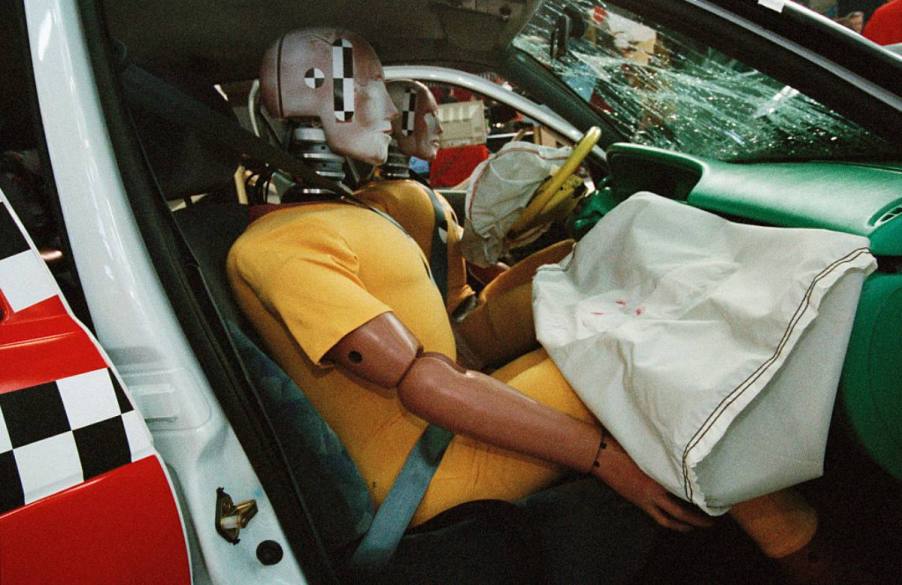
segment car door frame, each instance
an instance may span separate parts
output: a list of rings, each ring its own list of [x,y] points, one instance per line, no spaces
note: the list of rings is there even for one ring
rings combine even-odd
[[[186,274],[173,266],[188,263],[141,151],[121,100],[111,48],[105,32],[101,5],[93,0],[28,0],[24,6],[41,117],[62,213],[97,337],[121,372],[147,422],[182,500],[194,567],[194,583],[297,583],[330,581],[328,569],[293,487],[284,459],[253,405],[252,393],[233,365],[224,333],[213,344],[205,321],[216,309],[196,306]],[[214,520],[218,487],[224,487],[236,500],[256,499],[258,512],[236,545],[227,542],[216,532]],[[257,556],[258,543],[272,540],[286,553],[276,564],[265,564]]]

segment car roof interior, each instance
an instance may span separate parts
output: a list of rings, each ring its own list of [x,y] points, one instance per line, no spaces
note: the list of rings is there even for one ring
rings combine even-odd
[[[141,0],[103,0],[109,34],[127,46],[132,60],[146,67],[179,71],[207,78],[210,82],[242,81],[256,77],[261,56],[275,38],[292,29],[313,26],[339,26],[352,28],[371,42],[385,64],[402,60],[409,63],[428,58],[432,63],[443,60],[484,65],[493,63],[539,6],[539,0],[415,0],[401,3],[383,0],[356,2],[349,0],[316,0],[302,3],[295,0],[267,0],[261,3],[242,0],[201,0],[190,2],[171,0],[148,2]]]

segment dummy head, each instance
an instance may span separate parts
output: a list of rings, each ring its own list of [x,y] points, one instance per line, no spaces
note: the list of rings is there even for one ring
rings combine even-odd
[[[439,138],[443,130],[437,115],[438,105],[433,95],[425,85],[419,82],[410,80],[399,80],[388,83],[388,91],[395,106],[400,112],[400,117],[392,121],[392,136],[397,142],[399,148],[404,154],[428,160],[435,159],[439,146]]]
[[[285,119],[317,118],[322,126],[328,144],[336,152],[373,164],[380,164],[386,160],[392,121],[398,114],[386,90],[381,63],[369,43],[357,34],[347,31],[323,28],[293,31],[280,38],[267,52],[262,63],[260,77],[263,104],[274,117]]]

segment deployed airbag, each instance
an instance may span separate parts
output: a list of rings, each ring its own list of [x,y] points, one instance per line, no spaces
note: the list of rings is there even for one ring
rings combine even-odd
[[[824,230],[759,227],[733,223],[706,212],[648,193],[639,193],[625,201],[604,217],[560,264],[541,267],[534,280],[533,303],[538,339],[586,404],[648,474],[677,495],[713,514],[724,513],[731,505],[821,475],[828,425],[863,278],[877,267],[866,238]]]
[[[508,251],[505,237],[516,222],[538,188],[568,157],[572,151],[571,147],[553,148],[526,142],[513,141],[506,144],[494,155],[476,167],[471,175],[466,197],[466,218],[461,244],[461,250],[466,259],[472,263],[483,267],[492,265]]]

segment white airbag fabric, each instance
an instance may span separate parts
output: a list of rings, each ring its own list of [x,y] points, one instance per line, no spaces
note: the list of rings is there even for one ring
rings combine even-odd
[[[466,216],[461,245],[461,251],[467,260],[479,266],[493,265],[506,251],[504,238],[520,216],[539,186],[565,161],[572,151],[571,147],[553,148],[515,140],[506,144],[493,156],[479,164],[471,174],[466,197]]]
[[[541,267],[534,280],[533,303],[538,339],[586,404],[647,473],[672,492],[714,514],[724,513],[731,505],[820,475],[831,411],[862,281],[876,266],[866,238],[824,230],[757,227],[729,222],[709,213],[648,193],[640,193],[625,201],[604,217],[560,264]]]

